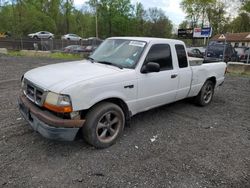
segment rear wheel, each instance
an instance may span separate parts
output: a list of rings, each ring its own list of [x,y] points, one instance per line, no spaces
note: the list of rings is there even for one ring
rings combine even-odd
[[[91,109],[87,115],[85,125],[84,125],[82,130],[84,139],[90,144],[97,148],[106,148],[110,146],[115,143],[118,138],[121,134],[123,130],[125,122],[125,119],[124,114],[121,108],[117,105],[112,103],[106,102],[102,102]]]
[[[197,104],[201,106],[205,106],[211,103],[214,93],[214,84],[211,80],[207,80],[203,86],[199,93],[195,98],[196,105]]]

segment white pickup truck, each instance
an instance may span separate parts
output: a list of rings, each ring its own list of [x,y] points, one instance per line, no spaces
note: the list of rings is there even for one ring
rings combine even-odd
[[[197,104],[204,106],[210,103],[214,94],[214,89],[223,84],[226,65],[224,62],[219,62],[190,66],[186,51],[185,44],[181,41],[169,39],[134,37],[114,37],[106,39],[92,55],[86,60],[49,65],[31,70],[24,74],[22,78],[22,91],[18,99],[20,112],[33,128],[45,137],[53,139],[66,140],[70,141],[74,139],[78,133],[82,133],[84,139],[90,144],[98,148],[104,148],[113,144],[121,134],[125,125],[133,115],[165,104],[174,102],[189,97],[194,97]]]

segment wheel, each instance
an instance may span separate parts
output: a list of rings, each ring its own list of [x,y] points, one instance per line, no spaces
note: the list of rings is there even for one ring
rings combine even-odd
[[[38,36],[34,36],[33,38],[36,39],[38,39]]]
[[[93,146],[97,148],[106,148],[114,144],[119,136],[120,136],[123,130],[125,123],[125,117],[123,112],[121,108],[117,105],[112,103],[106,102],[102,102],[91,109],[88,113],[86,117],[86,121],[82,129],[83,136],[86,142]]]
[[[207,80],[204,84],[199,93],[195,98],[195,101],[197,105],[204,106],[209,105],[207,104],[211,103],[214,93],[214,84],[211,80]]]
[[[70,41],[70,38],[67,38],[68,41]]]

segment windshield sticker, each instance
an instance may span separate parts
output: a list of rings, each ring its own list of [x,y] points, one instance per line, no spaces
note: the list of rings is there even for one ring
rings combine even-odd
[[[135,41],[131,41],[129,44],[129,45],[141,47],[144,47],[146,43],[144,42]]]

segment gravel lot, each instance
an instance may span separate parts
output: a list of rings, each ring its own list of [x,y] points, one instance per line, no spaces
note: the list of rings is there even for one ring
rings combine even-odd
[[[250,78],[227,76],[225,83],[221,88],[217,90],[212,104],[206,107],[197,107],[187,100],[164,106],[135,116],[132,120],[131,127],[125,129],[123,137],[112,147],[102,150],[97,150],[84,143],[82,139],[72,142],[62,142],[47,140],[32,130],[21,117],[17,109],[16,98],[19,92],[20,78],[23,73],[32,68],[48,64],[60,62],[60,60],[1,56],[0,61],[0,165],[0,187],[179,187],[250,187]]]

